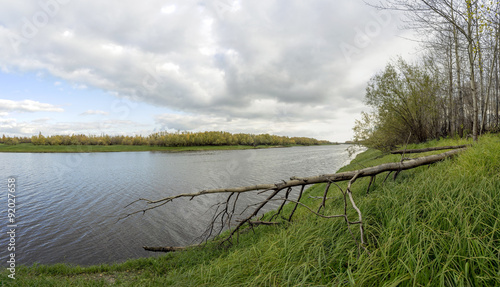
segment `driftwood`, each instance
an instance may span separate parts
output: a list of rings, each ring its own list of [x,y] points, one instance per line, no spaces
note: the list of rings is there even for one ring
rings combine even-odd
[[[433,147],[419,149],[403,150],[390,151],[391,154],[396,154],[421,153],[430,151],[434,151],[452,149],[456,149],[465,148],[471,145],[459,145],[457,146],[453,146]]]
[[[153,247],[143,246],[143,249],[147,251],[158,252],[173,252],[185,250],[185,249],[189,247]]]
[[[365,249],[364,229],[361,210],[356,206],[351,190],[352,184],[358,179],[364,177],[371,177],[367,192],[376,175],[385,172],[396,172],[396,175],[402,171],[434,163],[453,156],[465,150],[466,146],[457,147],[443,147],[439,148],[455,149],[444,153],[411,159],[404,161],[382,164],[377,166],[365,168],[359,170],[301,178],[293,176],[290,180],[272,184],[264,184],[233,188],[204,190],[194,193],[184,193],[156,200],[141,198],[130,204],[141,201],[147,203],[147,207],[128,214],[124,218],[139,213],[144,213],[149,210],[162,206],[178,198],[192,198],[203,195],[229,193],[226,201],[219,203],[209,226],[204,234],[205,240],[218,235],[226,228],[230,229],[229,235],[221,241],[221,244],[227,243],[231,245],[233,236],[239,232],[245,225],[251,228],[260,225],[276,225],[276,222],[257,220],[252,220],[266,204],[272,201],[282,201],[280,208],[271,218],[271,220],[282,212],[283,205],[287,202],[296,203],[289,217],[283,219],[291,221],[295,211],[299,205],[305,207],[311,212],[324,218],[336,218],[341,217],[345,219],[349,231],[353,237],[357,241],[349,225],[359,225],[360,231],[360,238],[358,246]],[[236,203],[240,193],[255,191],[259,193],[271,192],[267,198],[261,202],[247,206],[244,211],[255,206],[253,211],[242,219],[236,220],[237,226],[231,229],[232,218],[235,213]],[[344,213],[339,215],[324,215],[320,213],[325,204],[331,184],[336,184],[344,196]],[[319,208],[316,212],[299,201],[306,186],[318,183],[327,183]],[[144,250],[160,252],[170,252],[184,250],[185,247],[145,247]],[[349,221],[347,214],[348,200],[358,215],[358,221]],[[301,186],[300,194],[296,200],[288,199],[292,187]],[[348,185],[345,191],[335,183],[342,181],[348,181]],[[284,198],[278,198],[277,196],[281,190],[287,190]],[[405,153],[412,153],[416,150],[406,150]],[[419,149],[427,152],[432,149]]]

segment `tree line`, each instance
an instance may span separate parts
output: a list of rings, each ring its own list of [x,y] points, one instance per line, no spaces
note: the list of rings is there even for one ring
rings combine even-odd
[[[11,145],[22,143],[30,143],[36,145],[142,145],[172,147],[199,146],[247,145],[247,146],[270,145],[282,146],[297,145],[312,145],[331,144],[331,142],[312,138],[302,137],[292,137],[263,134],[258,135],[241,133],[234,134],[227,132],[218,131],[192,132],[185,131],[172,133],[166,132],[159,132],[151,134],[148,136],[137,135],[133,136],[121,135],[116,135],[112,136],[108,135],[87,135],[81,134],[44,136],[41,132],[37,135],[30,137],[8,137],[4,135],[0,138],[0,143]]]
[[[500,1],[475,0],[388,0],[378,9],[393,9],[407,12],[406,28],[414,29],[421,35],[420,40],[425,51],[414,63],[409,63],[400,58],[391,62],[381,71],[371,78],[367,86],[365,100],[372,112],[362,112],[362,118],[356,122],[354,129],[354,140],[369,146],[384,149],[390,149],[408,140],[412,142],[421,142],[442,137],[471,137],[476,141],[480,134],[490,131],[500,131],[499,112],[500,97],[499,92],[500,60],[498,53],[500,42]]]

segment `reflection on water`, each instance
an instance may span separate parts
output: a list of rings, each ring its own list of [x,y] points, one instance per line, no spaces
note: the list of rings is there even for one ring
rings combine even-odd
[[[292,176],[302,177],[335,172],[349,161],[345,145],[246,150],[173,153],[150,152],[96,153],[68,154],[20,153],[0,153],[0,174],[4,175],[2,193],[6,193],[8,175],[16,176],[18,182],[16,215],[18,224],[16,248],[16,261],[21,264],[65,262],[84,265],[122,261],[129,258],[154,255],[142,250],[142,246],[181,246],[190,244],[204,231],[206,222],[199,218],[209,218],[212,214],[208,209],[222,197],[215,195],[192,200],[180,199],[172,204],[118,221],[119,217],[144,206],[140,204],[124,208],[128,204],[139,198],[156,199],[175,194],[215,188],[243,186],[264,183],[273,183],[288,179]],[[0,248],[1,258],[7,258],[7,248]],[[7,202],[4,196],[1,211],[6,214]],[[7,227],[5,223],[1,230],[4,235]],[[248,195],[248,201],[256,195]]]

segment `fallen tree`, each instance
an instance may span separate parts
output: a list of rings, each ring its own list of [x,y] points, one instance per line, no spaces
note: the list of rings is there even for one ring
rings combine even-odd
[[[386,178],[395,171],[394,179],[399,172],[421,166],[432,164],[453,156],[465,150],[466,146],[458,146],[453,150],[438,154],[406,160],[402,158],[400,162],[395,162],[383,164],[358,170],[303,178],[293,177],[289,180],[273,184],[264,184],[242,187],[204,190],[194,193],[184,193],[155,200],[141,198],[126,206],[139,202],[145,202],[147,207],[128,214],[124,218],[139,213],[143,213],[162,206],[179,198],[193,198],[204,195],[229,193],[227,200],[216,205],[216,210],[207,230],[204,234],[205,240],[221,234],[225,227],[230,229],[228,236],[221,240],[221,244],[227,243],[232,245],[232,239],[234,235],[241,231],[243,227],[250,228],[257,225],[274,225],[280,223],[276,222],[258,220],[252,221],[267,203],[274,201],[282,201],[280,208],[271,218],[271,220],[279,215],[282,211],[284,204],[288,202],[295,205],[289,216],[284,219],[291,221],[294,213],[298,206],[302,206],[316,215],[325,218],[344,218],[349,231],[357,243],[358,241],[351,230],[351,225],[359,225],[360,236],[358,246],[365,249],[364,230],[361,210],[356,205],[351,190],[352,184],[358,179],[364,177],[371,177],[368,190],[376,175],[386,172],[390,172]],[[245,210],[255,207],[251,213],[243,218],[233,221],[239,194],[252,191],[263,193],[270,192],[266,199],[255,204],[247,206]],[[331,184],[336,185],[342,193],[344,198],[344,213],[337,215],[325,215],[320,213],[325,204]],[[310,207],[300,202],[305,186],[319,183],[327,183],[319,210],[315,211]],[[185,249],[185,247],[145,247],[145,250],[152,251],[171,252]],[[355,221],[350,221],[347,215],[348,201],[359,216]],[[291,200],[289,196],[293,187],[301,187],[297,200]],[[349,181],[345,191],[335,183],[342,181]],[[276,197],[282,190],[286,190],[284,197]],[[231,229],[231,222],[237,222],[236,228]],[[414,150],[406,150],[405,154],[415,152]]]
[[[459,145],[457,146],[451,146],[433,147],[418,149],[404,150],[400,150],[392,151],[389,153],[394,154],[402,154],[417,153],[421,153],[431,151],[445,150],[450,149],[454,149],[465,148],[471,145]]]

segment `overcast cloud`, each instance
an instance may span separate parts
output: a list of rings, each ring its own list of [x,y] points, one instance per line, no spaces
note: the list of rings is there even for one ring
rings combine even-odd
[[[82,1],[72,0],[4,1],[0,13],[0,65],[3,75],[36,72],[55,78],[54,87],[62,86],[61,82],[69,83],[73,89],[87,90],[99,89],[116,98],[138,103],[149,123],[126,117],[113,117],[113,106],[107,110],[100,106],[82,109],[73,116],[75,127],[69,128],[72,122],[49,120],[44,124],[48,133],[79,132],[117,132],[125,121],[137,130],[122,130],[131,133],[165,130],[226,130],[232,132],[270,133],[293,136],[309,136],[337,141],[350,140],[353,123],[363,108],[364,89],[369,78],[397,55],[408,56],[413,44],[399,37],[398,15],[377,11],[358,0],[271,0],[233,1],[229,0],[197,1]],[[14,111],[33,112],[37,111],[69,113],[63,104],[75,105],[71,96],[51,99],[44,103],[34,101],[25,95],[21,98],[0,101],[0,130],[14,134],[25,134],[43,126],[33,118],[16,118]],[[88,126],[95,122],[80,122],[78,115],[88,118],[105,117],[111,123],[115,120],[117,124],[93,129]],[[153,115],[148,112],[148,106],[155,107]]]

